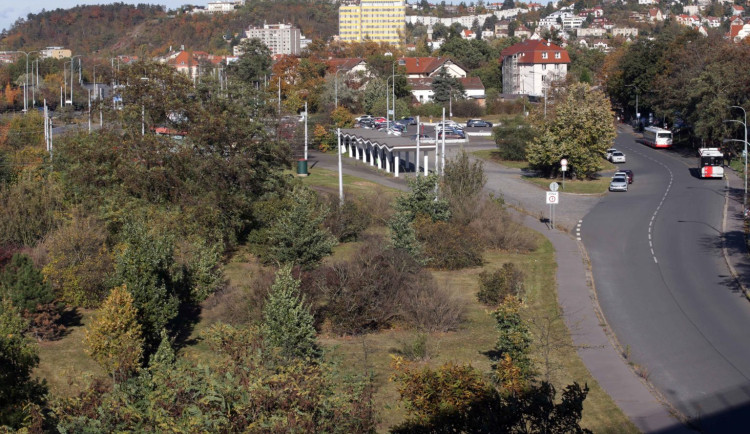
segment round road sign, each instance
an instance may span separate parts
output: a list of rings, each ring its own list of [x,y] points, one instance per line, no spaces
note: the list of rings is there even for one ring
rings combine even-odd
[[[561,159],[560,163],[563,167],[567,166],[568,162],[568,160],[566,159]]]
[[[559,185],[557,182],[553,182],[549,184],[550,191],[554,192],[558,191]]]

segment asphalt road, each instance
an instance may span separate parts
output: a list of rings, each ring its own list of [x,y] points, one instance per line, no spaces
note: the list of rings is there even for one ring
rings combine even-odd
[[[750,330],[750,304],[738,290],[721,255],[721,226],[725,184],[723,180],[702,180],[694,176],[697,159],[668,151],[651,149],[635,142],[631,134],[619,134],[614,147],[625,152],[628,162],[619,166],[634,170],[635,180],[628,192],[609,193],[583,219],[582,238],[591,259],[597,295],[606,319],[631,359],[674,407],[691,419],[697,428],[705,432],[746,432],[750,414],[750,348],[746,339]]]

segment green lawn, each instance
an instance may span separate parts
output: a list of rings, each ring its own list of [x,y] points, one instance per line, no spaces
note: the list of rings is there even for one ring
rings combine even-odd
[[[579,194],[601,194],[607,192],[609,185],[609,178],[603,177],[593,180],[576,180],[566,179],[562,189],[562,177],[552,179],[543,177],[529,176],[522,176],[523,180],[530,182],[546,190],[548,189],[551,182],[558,182],[561,187],[560,191]],[[502,160],[498,155],[497,151],[493,150],[481,150],[471,153],[478,157],[510,168],[525,169],[529,164],[525,161],[516,161]],[[605,161],[603,171],[610,171],[616,168],[612,163]]]

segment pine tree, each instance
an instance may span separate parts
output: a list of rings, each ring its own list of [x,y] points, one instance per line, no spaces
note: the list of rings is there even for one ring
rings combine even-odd
[[[300,281],[293,278],[290,266],[285,266],[276,273],[276,277],[263,310],[263,321],[262,330],[264,338],[269,345],[279,349],[281,355],[288,358],[315,358],[319,356],[319,350],[316,344],[316,332],[313,325],[314,318],[299,291]]]
[[[40,271],[34,267],[32,260],[27,255],[21,254],[14,254],[10,262],[0,274],[0,297],[5,297],[11,300],[14,306],[22,311],[35,312],[38,305],[45,305],[54,302],[54,294],[49,284],[45,282],[44,277]]]
[[[328,213],[328,209],[317,202],[315,194],[312,190],[299,186],[291,192],[291,206],[282,212],[269,230],[268,246],[271,257],[282,264],[290,264],[299,265],[306,269],[312,268],[319,263],[322,258],[331,254],[333,248],[337,243],[335,237],[322,224]]]
[[[109,373],[115,382],[122,381],[138,371],[143,353],[144,340],[142,336],[141,327],[138,321],[138,312],[134,305],[134,300],[124,284],[123,286],[113,288],[102,306],[100,314],[90,325],[85,332],[84,341],[87,347],[87,353]]]

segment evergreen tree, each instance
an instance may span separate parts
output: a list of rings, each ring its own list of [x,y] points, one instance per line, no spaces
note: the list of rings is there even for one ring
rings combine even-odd
[[[87,347],[87,353],[117,382],[123,381],[138,371],[143,353],[143,346],[144,342],[141,331],[141,327],[136,318],[140,315],[134,305],[134,299],[124,285],[113,289],[102,305],[100,314],[90,325],[85,332],[84,340]]]
[[[39,363],[36,346],[24,336],[24,331],[27,327],[27,322],[21,318],[19,312],[8,299],[2,299],[0,303],[0,427],[6,425],[12,428],[20,428],[24,420],[24,406],[29,403],[41,402],[41,398],[45,391],[44,385],[31,378],[31,372]]]
[[[233,74],[246,83],[261,82],[265,80],[266,75],[270,76],[272,61],[271,53],[270,49],[257,38],[253,38],[244,42],[240,45],[240,50],[244,53],[240,55],[238,61],[229,65],[229,72]]]
[[[407,181],[411,190],[406,194],[402,194],[397,197],[395,207],[397,212],[401,212],[406,213],[410,220],[414,220],[420,213],[430,217],[434,221],[447,221],[451,218],[448,201],[438,198],[436,192],[439,180],[438,174],[433,173],[426,176],[418,176]]]
[[[441,104],[447,102],[452,98],[462,98],[464,94],[463,86],[456,78],[449,76],[445,68],[441,68],[434,78],[432,84],[432,88],[434,93],[433,100]]]
[[[178,296],[179,283],[172,278],[173,254],[174,248],[172,240],[167,237],[150,235],[143,223],[128,223],[123,230],[124,245],[120,254],[117,258],[115,270],[118,283],[125,285],[132,296],[134,305],[138,311],[137,320],[141,325],[147,348],[153,350],[159,344],[159,334],[177,315],[180,302]]]
[[[520,299],[513,295],[508,295],[493,314],[496,320],[499,333],[498,341],[496,345],[496,349],[501,359],[510,360],[514,368],[520,369],[521,378],[529,378],[531,375],[531,361],[529,356],[531,341],[531,335],[527,325],[521,316],[521,312],[523,305]]]
[[[291,203],[289,207],[283,210],[268,231],[268,247],[270,256],[281,264],[295,264],[307,269],[313,268],[324,257],[331,254],[333,248],[337,243],[335,237],[322,224],[328,213],[328,209],[317,201],[315,193],[311,190],[302,186],[298,186],[293,189],[290,199]]]
[[[34,267],[32,260],[27,255],[21,254],[14,254],[10,262],[0,274],[0,298],[6,298],[10,299],[15,307],[23,311],[36,312],[37,305],[46,305],[52,303],[54,299],[54,294],[49,284],[45,281],[44,277],[40,271]]]
[[[300,296],[300,282],[292,276],[291,267],[287,265],[277,272],[275,281],[271,288],[268,299],[263,310],[263,321],[262,330],[264,338],[269,345],[279,349],[281,355],[287,358],[315,358],[320,354],[316,342],[316,332],[313,325],[314,319],[307,306],[304,297]]]

